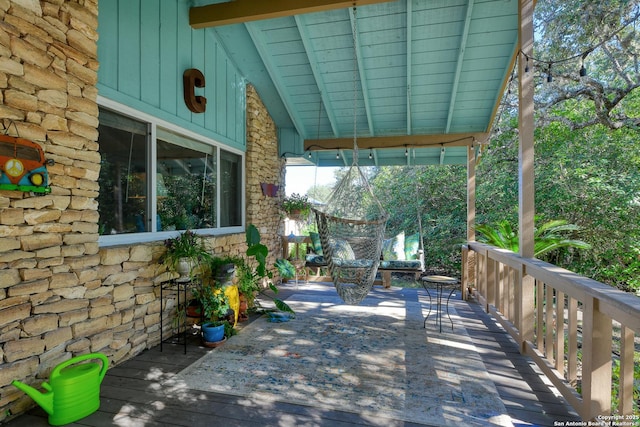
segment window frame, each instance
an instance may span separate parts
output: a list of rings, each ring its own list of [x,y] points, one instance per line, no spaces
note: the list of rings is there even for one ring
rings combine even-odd
[[[237,226],[221,227],[221,185],[216,185],[216,227],[212,228],[191,230],[197,234],[207,236],[224,235],[244,232],[246,225],[246,153],[215,140],[201,135],[196,132],[184,128],[167,121],[98,95],[98,106],[146,123],[148,127],[148,151],[147,166],[150,187],[153,191],[154,197],[148,197],[147,207],[150,213],[152,230],[157,229],[157,197],[155,197],[157,164],[157,127],[214,147],[218,160],[222,150],[238,155],[241,159],[241,224]],[[100,235],[98,239],[99,247],[103,247],[161,241],[175,236],[183,230],[157,231],[133,233],[126,233],[114,235]],[[216,166],[217,181],[221,183],[220,176],[221,170],[219,160]]]

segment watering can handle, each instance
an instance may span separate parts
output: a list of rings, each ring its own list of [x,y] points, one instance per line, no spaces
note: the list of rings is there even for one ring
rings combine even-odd
[[[69,366],[82,361],[92,359],[100,359],[102,362],[102,368],[100,372],[100,383],[105,376],[108,366],[108,361],[107,357],[103,354],[99,353],[91,353],[89,354],[81,355],[70,359],[60,364],[54,368],[50,375],[50,378],[53,378],[58,375],[61,370]]]

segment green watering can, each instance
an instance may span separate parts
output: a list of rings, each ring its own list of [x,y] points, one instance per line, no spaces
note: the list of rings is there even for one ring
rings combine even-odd
[[[32,387],[16,380],[12,381],[13,385],[27,394],[49,414],[48,423],[55,426],[67,424],[77,421],[95,412],[100,407],[100,385],[106,373],[108,366],[108,360],[105,355],[98,353],[93,353],[75,357],[56,366],[51,373],[49,383],[44,382],[41,387],[48,391],[43,393]],[[102,365],[95,363],[76,364],[89,359],[101,359]]]

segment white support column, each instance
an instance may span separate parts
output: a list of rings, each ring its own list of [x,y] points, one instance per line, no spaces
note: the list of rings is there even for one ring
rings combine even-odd
[[[519,88],[519,232],[519,254],[527,259],[534,256],[534,215],[535,211],[534,202],[534,103],[533,60],[533,22],[534,0],[519,0],[519,33],[520,53],[518,58]],[[534,298],[534,278],[522,271],[521,286],[516,295],[521,305],[519,310],[520,316],[516,322],[516,326],[520,331],[521,343],[521,351],[525,350],[522,343],[533,340]],[[528,65],[528,71],[524,70]]]

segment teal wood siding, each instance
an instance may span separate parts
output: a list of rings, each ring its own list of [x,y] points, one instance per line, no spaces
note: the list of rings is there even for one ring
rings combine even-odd
[[[193,30],[189,25],[188,13],[191,2],[187,0],[105,0],[99,2],[99,28],[98,56],[100,63],[98,78],[98,87],[100,95],[202,135],[242,150],[246,149],[245,128],[245,80],[231,61],[211,29]],[[196,94],[207,97],[207,112],[198,114],[190,112],[184,103],[182,74],[188,68],[197,68],[205,75],[206,88],[196,88]]]

